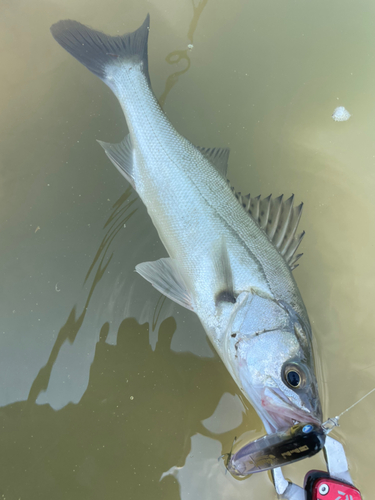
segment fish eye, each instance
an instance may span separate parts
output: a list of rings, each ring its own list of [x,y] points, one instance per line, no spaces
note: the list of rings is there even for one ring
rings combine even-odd
[[[294,370],[290,370],[287,374],[286,377],[289,385],[295,388],[297,388],[299,387],[301,382],[301,378],[299,374]]]
[[[302,387],[303,386],[305,381],[305,377],[303,371],[298,367],[294,365],[290,365],[285,367],[284,371],[284,375],[285,381],[289,387],[293,389],[297,389]]]

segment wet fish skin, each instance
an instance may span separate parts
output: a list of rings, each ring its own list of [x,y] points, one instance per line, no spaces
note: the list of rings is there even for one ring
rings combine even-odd
[[[307,313],[289,265],[266,233],[237,200],[226,180],[226,150],[197,148],[175,130],[161,109],[152,91],[148,72],[147,47],[149,16],[137,31],[123,36],[110,37],[74,21],[61,21],[51,27],[54,39],[110,87],[118,99],[128,124],[129,134],[120,145],[101,143],[107,155],[121,173],[134,187],[144,203],[170,258],[151,263],[138,264],[136,270],[164,294],[197,314],[214,346],[242,391],[255,407],[268,432],[288,427],[294,421],[321,421],[322,416],[312,354],[311,329]],[[285,377],[285,369],[291,366],[300,374],[304,384],[297,389],[290,388]]]

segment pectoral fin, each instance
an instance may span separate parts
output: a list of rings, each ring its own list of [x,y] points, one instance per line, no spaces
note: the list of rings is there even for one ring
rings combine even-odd
[[[145,262],[137,265],[135,270],[144,278],[148,281],[160,292],[178,304],[192,311],[194,311],[190,295],[188,291],[184,280],[176,265],[171,258],[163,258],[152,262]]]

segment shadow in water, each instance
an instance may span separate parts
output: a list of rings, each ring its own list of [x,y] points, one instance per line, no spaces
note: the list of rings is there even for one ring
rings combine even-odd
[[[69,404],[57,412],[48,405],[35,405],[35,396],[48,378],[49,363],[35,382],[29,401],[15,403],[0,409],[2,451],[0,465],[2,479],[0,489],[5,498],[72,499],[129,499],[151,498],[156,499],[179,498],[178,485],[172,476],[160,481],[162,473],[176,465],[182,466],[190,449],[191,437],[198,432],[207,436],[212,436],[199,422],[211,416],[224,392],[235,393],[237,389],[219,358],[202,359],[189,353],[176,353],[170,350],[170,343],[177,324],[172,317],[161,323],[157,348],[153,352],[148,342],[148,325],[140,325],[133,319],[124,319],[118,331],[118,341],[116,346],[105,343],[109,328],[108,322],[102,326],[91,369],[88,388],[78,404]],[[71,314],[71,326],[65,326],[62,335],[70,339],[75,335],[82,316],[76,321]],[[227,448],[236,430],[219,436]]]

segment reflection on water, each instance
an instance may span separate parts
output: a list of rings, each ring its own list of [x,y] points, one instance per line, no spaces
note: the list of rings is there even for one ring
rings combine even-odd
[[[112,241],[130,218],[136,211],[136,209],[130,210],[136,199],[128,200],[133,191],[129,187],[126,192],[120,197],[112,207],[112,211],[104,227],[108,227],[106,234],[102,241],[84,280],[85,284],[89,277],[93,274],[92,284],[88,292],[86,300],[80,315],[76,318],[76,306],[73,307],[66,322],[60,330],[57,337],[46,365],[41,368],[31,387],[28,399],[28,403],[35,403],[42,391],[46,391],[48,386],[52,369],[62,346],[67,341],[71,344],[73,344],[85,318],[90,301],[96,287],[105,273],[113,256],[113,253],[107,257],[110,247]],[[97,267],[94,273],[95,266]]]
[[[93,282],[92,291],[103,273],[100,271],[102,264],[106,257],[106,255],[110,248],[111,243],[121,230],[124,227],[126,227],[126,223],[136,211],[136,209],[128,213],[129,208],[133,205],[136,199],[135,196],[131,201],[129,198],[132,193],[132,189],[128,188],[124,194],[116,201],[112,208],[112,212],[104,226],[104,229],[108,227],[107,232],[100,245],[85,278],[85,282],[87,281],[99,259],[100,259],[99,268],[96,272]],[[113,255],[113,253],[106,261],[105,267],[107,267]],[[89,297],[88,297],[86,305],[88,305]],[[90,295],[92,293],[90,289]]]
[[[375,311],[373,307],[375,266],[373,257],[375,212],[374,135],[374,4],[368,0],[343,4],[338,0],[249,2],[245,0],[225,2],[154,0],[135,2],[22,1],[1,3],[0,33],[6,70],[0,84],[0,129],[3,139],[0,151],[1,310],[0,351],[1,495],[10,499],[161,498],[276,498],[267,474],[260,474],[240,483],[225,474],[218,456],[229,451],[235,434],[257,438],[264,432],[258,417],[248,406],[210,346],[196,317],[168,300],[133,272],[136,264],[166,256],[143,205],[107,159],[94,140],[120,141],[127,131],[117,102],[105,86],[55,45],[48,27],[62,17],[76,19],[108,32],[122,32],[137,28],[149,10],[152,20],[149,45],[151,78],[157,95],[173,124],[195,144],[231,147],[229,174],[232,184],[242,191],[294,195],[305,204],[302,224],[307,233],[303,244],[304,260],[295,274],[309,312],[317,342],[325,416],[336,415],[375,385],[374,336]],[[374,440],[372,423],[375,403],[371,396],[344,417],[336,434],[344,443],[355,482],[370,499]],[[324,467],[321,455],[286,468],[286,476],[300,483],[307,469]],[[353,115],[348,122],[333,122],[332,110],[344,103]]]
[[[215,500],[219,498],[241,499],[246,497],[252,485],[250,482],[244,481],[240,482],[233,478],[226,470],[222,460],[217,459],[222,453],[220,443],[216,440],[196,434],[191,439],[191,448],[182,467],[175,466],[162,475],[162,479],[171,476],[176,478],[180,486],[180,498],[188,498],[190,496],[207,500]],[[264,495],[272,493],[272,486],[268,485],[263,491]],[[254,475],[252,482],[257,479]]]
[[[170,348],[171,339],[176,327],[175,319],[169,318],[162,323],[159,334],[160,340],[154,352],[148,344],[147,325],[140,325],[133,319],[124,319],[118,331],[116,347],[106,343],[109,327],[108,323],[103,323],[90,372],[90,383],[79,404],[70,404],[56,412],[47,405],[38,405],[32,401],[15,403],[1,409],[1,419],[7,430],[1,437],[2,449],[0,464],[3,477],[18,477],[17,484],[2,483],[2,492],[6,498],[29,498],[30,490],[44,498],[124,498],[124,491],[129,499],[149,498],[150,487],[154,498],[178,498],[178,486],[170,478],[159,482],[164,471],[176,464],[182,466],[190,449],[190,439],[200,421],[205,421],[214,412],[223,392],[233,393],[234,384],[218,358],[209,360],[186,353],[176,355]],[[216,441],[208,456],[217,464],[222,445]],[[217,438],[204,426],[198,425],[198,431],[204,436]],[[224,472],[222,464],[216,467],[221,477]],[[10,456],[18,456],[17,461],[9,460]],[[230,440],[234,431],[230,430],[227,434]],[[193,436],[193,443],[202,442]],[[172,439],[174,443],[172,451],[170,444]]]

